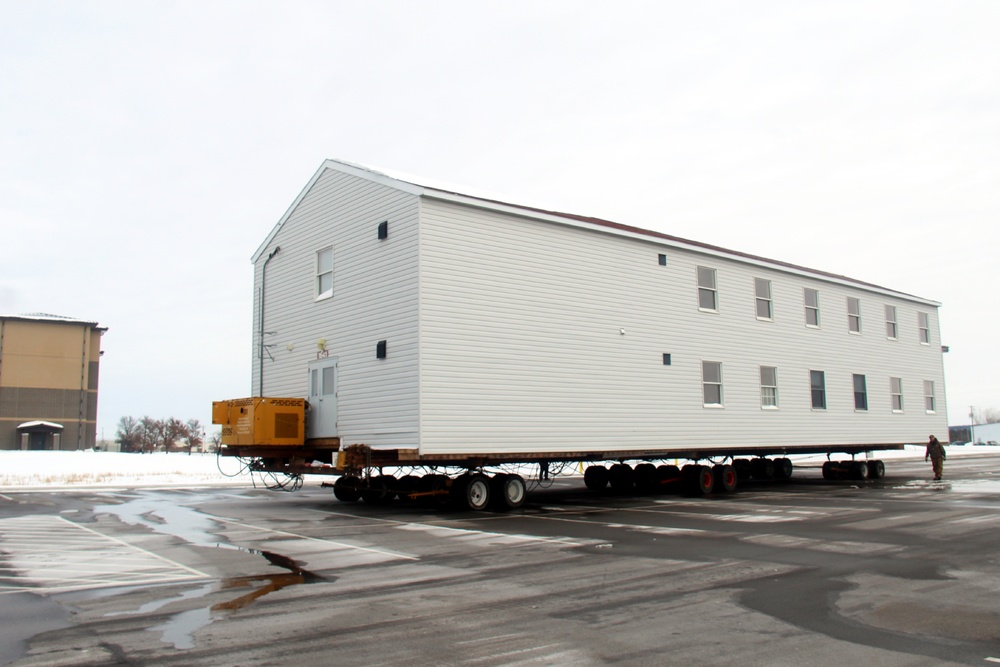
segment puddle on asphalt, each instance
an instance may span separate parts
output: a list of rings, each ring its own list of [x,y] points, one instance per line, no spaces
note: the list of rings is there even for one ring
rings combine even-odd
[[[992,479],[970,480],[960,480],[950,481],[946,479],[941,481],[923,480],[913,480],[894,488],[909,489],[920,489],[961,493],[992,494],[1000,494],[1000,480]]]
[[[161,634],[161,640],[181,650],[194,647],[194,634],[226,613],[234,612],[269,594],[291,586],[334,580],[303,569],[297,561],[278,553],[234,545],[221,540],[216,533],[220,528],[219,521],[193,508],[177,503],[175,497],[168,498],[157,494],[145,494],[141,497],[127,500],[120,504],[94,507],[94,514],[104,513],[115,515],[124,523],[143,526],[159,533],[173,536],[195,546],[232,549],[263,557],[268,563],[287,571],[281,573],[241,576],[202,585],[169,597],[150,601],[133,611],[115,612],[107,615],[139,615],[152,613],[174,602],[200,598],[214,592],[250,588],[250,591],[229,600],[176,613],[163,623],[147,629]]]

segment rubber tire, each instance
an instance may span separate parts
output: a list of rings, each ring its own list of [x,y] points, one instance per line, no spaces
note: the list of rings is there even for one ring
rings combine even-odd
[[[409,495],[416,491],[420,482],[420,477],[413,475],[405,475],[397,480],[396,486],[397,496],[401,502],[412,502],[416,500]]]
[[[419,481],[415,490],[418,493],[427,493],[445,491],[448,487],[450,479],[445,475],[434,473],[430,473],[422,476]],[[438,495],[421,495],[414,499],[422,505],[428,505],[443,504],[444,501],[450,497],[446,494]]]
[[[340,477],[335,481],[333,491],[336,498],[343,502],[357,502],[361,497],[362,480],[358,477],[353,475],[345,475]]]
[[[614,464],[609,471],[609,482],[613,491],[617,493],[628,493],[634,491],[634,470],[627,464]]]
[[[598,492],[604,491],[607,488],[609,480],[609,472],[607,468],[601,465],[591,465],[586,468],[584,475],[584,482],[588,490]]]
[[[454,479],[451,486],[449,496],[452,505],[459,510],[480,511],[487,508],[489,504],[490,492],[489,479],[484,475],[477,473],[465,473]]]
[[[731,463],[736,471],[738,479],[742,481],[750,480],[752,476],[751,471],[751,464],[749,459],[736,459]]]
[[[871,460],[867,462],[869,470],[869,479],[883,479],[885,476],[885,466],[883,460]]]
[[[712,468],[708,466],[698,465],[685,466],[684,471],[686,477],[688,494],[698,496],[702,496],[711,494],[714,488],[715,482],[715,477]]]
[[[738,478],[735,470],[732,465],[715,465],[712,469],[714,477],[714,488],[727,493],[735,492],[738,482]]]
[[[395,490],[397,481],[392,475],[380,475],[370,479],[367,487],[362,488],[361,493],[361,497],[367,504],[378,505],[384,505],[389,503],[395,498],[396,494]]]
[[[792,477],[794,468],[793,463],[786,457],[775,459],[775,479],[782,481],[787,481]]]
[[[641,494],[649,494],[656,493],[659,487],[656,467],[650,463],[642,463],[635,466],[634,473],[634,480],[637,492]]]
[[[501,473],[490,479],[490,494],[492,506],[496,509],[501,510],[517,509],[524,504],[526,497],[526,483],[521,475]]]
[[[775,465],[773,460],[764,457],[751,460],[750,468],[751,472],[751,476],[755,479],[765,481],[775,479]]]
[[[850,470],[852,479],[863,481],[869,479],[869,468],[866,461],[855,461],[851,463]]]

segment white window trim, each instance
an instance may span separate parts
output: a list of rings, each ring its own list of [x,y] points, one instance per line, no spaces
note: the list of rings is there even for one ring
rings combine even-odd
[[[773,298],[772,281],[764,278],[754,278],[754,306],[756,319],[759,321],[774,322],[774,309]],[[758,303],[762,301],[767,301],[769,316],[763,318],[758,311]],[[763,281],[767,286],[767,297],[762,297],[757,294],[757,281]]]
[[[936,414],[936,407],[937,403],[936,398],[935,384],[934,381],[930,381],[924,380],[924,406],[926,414]],[[927,404],[929,398],[934,408],[928,408]],[[930,385],[931,393],[927,394],[928,384]]]
[[[902,379],[900,378],[890,377],[890,403],[891,411],[896,414],[902,414],[905,410],[905,405],[903,397],[903,392]],[[899,384],[899,392],[897,393],[893,391],[893,382],[895,379]],[[895,396],[899,396],[899,403],[900,407],[896,409],[894,398]]]
[[[847,297],[848,332],[849,334],[856,335],[861,335],[863,330],[861,315],[861,303],[860,298],[854,297]],[[857,303],[857,313],[852,314],[850,308],[851,301],[853,298]],[[851,317],[856,317],[858,326],[857,331],[851,329]]]
[[[814,369],[809,369],[810,402],[811,411],[822,411],[824,412],[828,410],[829,401],[826,386],[826,371],[818,371]],[[812,372],[817,372],[822,373],[823,382],[822,387],[824,405],[821,407],[815,407],[812,394],[813,389],[812,378]]]
[[[777,367],[761,365],[758,370],[758,376],[760,380],[760,406],[762,410],[780,410],[780,401],[777,377]],[[760,375],[763,368],[772,368],[774,371],[774,385],[766,385],[763,383],[763,379]],[[765,388],[774,390],[774,399],[775,403],[772,405],[768,405],[764,404],[764,390]]]
[[[723,374],[722,362],[702,360],[702,389],[703,407],[708,408],[724,408],[725,404],[725,400],[723,384],[724,379]],[[707,384],[717,385],[719,389],[719,403],[709,403],[705,402],[705,388]],[[717,364],[719,372],[719,381],[710,383],[705,378],[705,363]]]
[[[703,266],[696,266],[696,279],[698,291],[698,307],[700,312],[719,313],[718,273],[715,268]],[[701,293],[702,289],[711,291],[713,296],[714,308],[706,308],[701,305]],[[701,268],[712,272],[712,286],[708,287],[701,284],[700,278]]]
[[[854,405],[854,411],[857,413],[866,413],[870,412],[870,399],[867,387],[867,378],[866,374],[856,373],[852,375],[852,401]],[[864,384],[864,395],[866,408],[857,408],[857,389],[854,384],[855,381],[855,377],[862,377]]]
[[[899,340],[898,311],[896,307],[891,305],[885,305],[886,336],[887,340]],[[893,334],[890,334],[889,329],[891,323],[892,326]],[[890,310],[891,308],[892,319],[890,319]]]
[[[920,344],[929,346],[931,338],[930,331],[930,319],[928,313],[918,312],[918,339]],[[927,326],[921,326],[921,318],[923,318]],[[925,331],[927,340],[923,340]]]
[[[821,321],[819,298],[819,290],[812,288],[804,288],[803,295],[805,326],[809,328],[817,329],[821,328],[822,319]],[[816,297],[816,306],[810,306],[806,300],[806,294],[811,291],[815,293]],[[816,324],[809,323],[808,318],[808,314],[810,310],[814,310],[816,315]]]
[[[329,245],[316,251],[315,256],[314,288],[315,302],[326,300],[332,298],[334,293],[333,280],[334,267],[333,266],[333,246]],[[320,272],[320,254],[328,250],[330,251],[331,259],[331,266],[329,271]],[[320,292],[320,287],[321,277],[327,273],[330,273],[330,288],[324,292]]]

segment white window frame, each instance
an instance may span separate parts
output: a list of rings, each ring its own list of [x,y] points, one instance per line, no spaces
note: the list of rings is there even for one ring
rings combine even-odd
[[[918,332],[920,344],[926,345],[930,345],[930,330],[929,317],[928,313],[922,312],[918,312]]]
[[[898,340],[898,328],[897,311],[896,306],[890,305],[885,305],[886,335],[888,340]]]
[[[866,376],[862,374],[852,374],[852,382],[854,397],[854,407],[855,411],[868,411],[869,407],[867,388]],[[859,379],[860,381],[860,389],[859,386]],[[864,405],[859,405],[860,402]]]
[[[936,399],[935,394],[934,381],[926,380],[924,382],[924,389],[925,411],[928,414],[936,414]]]
[[[804,288],[805,323],[807,327],[816,328],[820,328],[820,319],[819,290],[811,288]],[[813,304],[810,303],[810,295],[813,295]],[[810,323],[810,314],[815,321]]]
[[[762,278],[754,278],[755,304],[756,319],[764,321],[773,321],[773,309],[772,284],[770,280]],[[763,307],[765,314],[761,313]]]
[[[811,405],[813,410],[827,410],[827,401],[825,387],[825,371],[809,370],[810,384]],[[821,392],[818,395],[821,400],[821,405],[817,405],[817,392]],[[815,382],[816,377],[820,381],[818,386]]]
[[[904,410],[903,395],[902,382],[901,378],[894,377],[890,377],[890,395],[892,412],[897,413],[902,413]]]
[[[333,246],[331,245],[316,251],[315,270],[315,301],[330,299],[333,295],[334,258],[333,251]],[[328,257],[328,262],[323,261]]]
[[[777,367],[760,365],[759,371],[761,398],[761,409],[774,410],[779,408],[778,395]]]
[[[702,360],[703,387],[703,406],[716,408],[724,406],[722,364],[722,362],[708,361]],[[718,402],[710,401],[709,391],[710,389],[714,389],[717,394]],[[710,374],[709,370],[716,371]]]
[[[861,334],[861,306],[859,298],[848,296],[847,301],[848,325],[849,333],[856,334]]]
[[[714,268],[698,266],[696,270],[698,289],[698,302],[699,310],[706,312],[718,312],[718,304],[717,272]],[[712,307],[707,307],[702,304],[703,296],[711,296]],[[703,277],[710,278],[710,284],[703,284]]]

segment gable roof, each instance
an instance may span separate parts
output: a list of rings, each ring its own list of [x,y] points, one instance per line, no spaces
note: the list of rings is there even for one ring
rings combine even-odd
[[[841,275],[725,248],[718,246],[594,217],[556,211],[505,201],[497,196],[465,187],[459,187],[399,172],[373,168],[341,160],[327,159],[302,190],[254,254],[251,261],[255,264],[295,209],[326,170],[332,170],[352,175],[416,195],[565,225],[661,243],[667,247],[686,249],[708,255],[727,258],[786,272],[820,279],[897,297],[938,308],[941,303]]]

